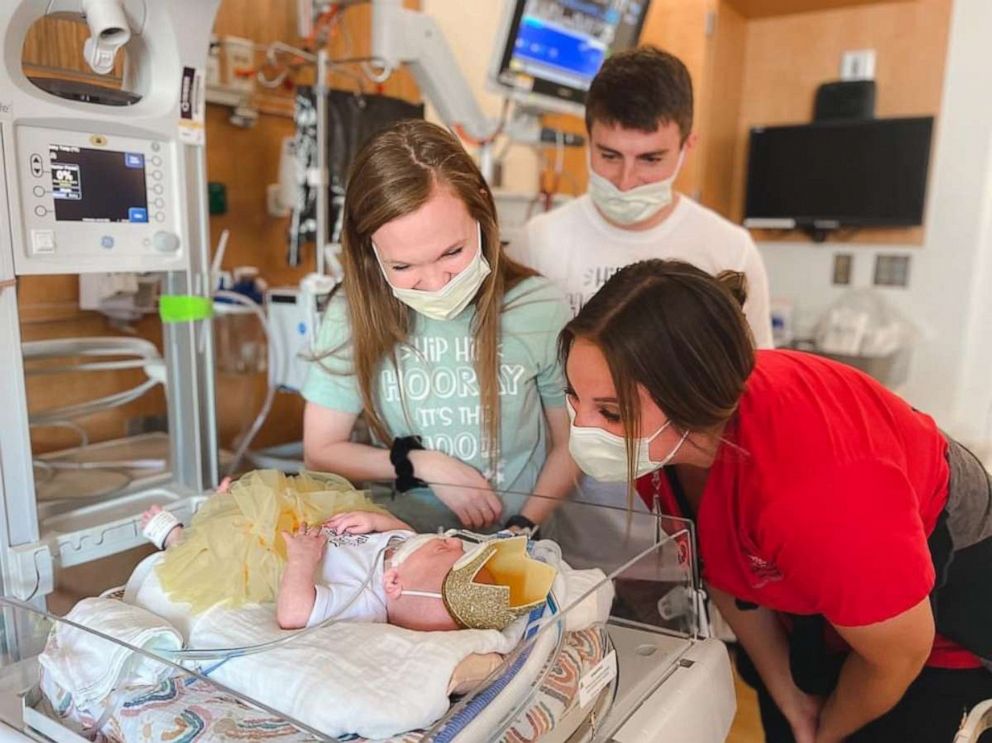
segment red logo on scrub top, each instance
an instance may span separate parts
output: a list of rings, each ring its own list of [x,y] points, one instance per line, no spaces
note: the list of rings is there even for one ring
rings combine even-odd
[[[751,571],[758,580],[754,587],[759,588],[770,582],[781,580],[783,576],[774,564],[754,555],[749,553],[745,553]]]

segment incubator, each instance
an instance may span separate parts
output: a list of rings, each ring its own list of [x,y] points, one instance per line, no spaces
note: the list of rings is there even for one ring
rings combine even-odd
[[[338,740],[346,731],[393,742],[530,740],[553,741],[723,741],[736,709],[729,664],[724,644],[701,636],[692,523],[679,519],[635,513],[628,538],[614,546],[612,562],[605,570],[572,571],[568,563],[581,556],[582,544],[563,551],[553,540],[531,540],[530,556],[556,566],[559,575],[544,607],[534,612],[505,639],[489,632],[417,633],[383,624],[340,623],[292,632],[273,628],[271,605],[209,610],[178,632],[161,623],[144,635],[111,630],[112,621],[74,612],[65,620],[13,599],[1,599],[5,620],[24,628],[16,648],[6,647],[0,678],[0,715],[10,731],[62,741],[99,732],[112,740],[155,740],[202,727],[200,740],[218,739],[224,730],[241,732],[249,739]],[[496,668],[466,693],[448,699],[433,674],[422,670],[425,662],[444,669],[472,654],[495,649],[503,656]],[[121,660],[109,673],[96,674],[77,662],[85,657],[101,668],[111,656]],[[502,536],[458,532],[466,544]],[[564,509],[605,509],[570,500]],[[104,602],[122,604],[112,591]],[[305,694],[294,688],[294,678],[303,682]],[[498,493],[506,501],[516,494]]]

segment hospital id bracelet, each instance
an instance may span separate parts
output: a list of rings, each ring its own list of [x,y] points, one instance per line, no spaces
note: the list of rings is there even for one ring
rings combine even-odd
[[[165,548],[165,541],[174,529],[182,526],[182,523],[178,520],[174,514],[167,510],[162,510],[150,519],[142,531],[142,535],[148,539],[160,550]]]
[[[393,465],[396,477],[395,482],[395,488],[397,492],[404,493],[412,489],[427,486],[425,482],[415,476],[413,465],[409,458],[410,451],[424,450],[420,437],[416,436],[394,438],[390,451],[390,461]]]

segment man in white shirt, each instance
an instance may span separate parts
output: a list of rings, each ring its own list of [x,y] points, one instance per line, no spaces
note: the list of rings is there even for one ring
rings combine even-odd
[[[609,57],[593,81],[586,102],[586,123],[589,145],[589,192],[561,207],[530,219],[518,244],[510,245],[510,255],[554,281],[567,295],[574,315],[619,268],[652,257],[687,261],[714,275],[726,269],[745,273],[747,281],[746,314],[758,348],[772,348],[768,282],[763,262],[748,232],[671,187],[694,146],[692,79],[679,58],[652,47],[642,47]],[[649,546],[654,536],[651,519],[635,518],[630,530],[624,512],[565,506],[547,528],[580,566],[608,567],[624,561],[634,543]],[[574,499],[622,508],[627,502],[627,486],[597,482],[584,476]],[[636,497],[634,511],[645,511]]]
[[[567,295],[574,315],[618,269],[638,261],[653,258],[685,260],[713,274],[728,269],[746,274],[748,301],[744,308],[758,347],[772,347],[768,284],[763,262],[747,231],[671,188],[694,145],[692,81],[684,64],[675,56],[651,47],[642,47],[609,57],[593,81],[587,98],[586,121],[589,143],[589,186],[586,194],[553,211],[535,217],[527,224],[519,245],[510,245],[511,255],[556,282]]]

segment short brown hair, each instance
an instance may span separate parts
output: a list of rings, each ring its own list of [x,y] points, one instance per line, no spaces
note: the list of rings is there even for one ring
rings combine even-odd
[[[693,119],[693,89],[691,77],[685,65],[678,57],[652,46],[643,46],[615,54],[606,60],[592,82],[587,96],[585,117],[587,130],[591,131],[593,121],[648,132],[654,132],[659,126],[673,121],[678,125],[683,143],[692,131]]]
[[[747,295],[742,273],[727,271],[715,277],[685,262],[655,259],[632,264],[617,272],[564,328],[558,343],[564,364],[576,339],[582,338],[596,345],[606,358],[617,395],[620,417],[625,430],[632,483],[640,425],[640,409],[637,385],[642,386],[675,426],[682,431],[697,432],[709,430],[728,421],[735,412],[754,364],[753,339],[742,307]]]

